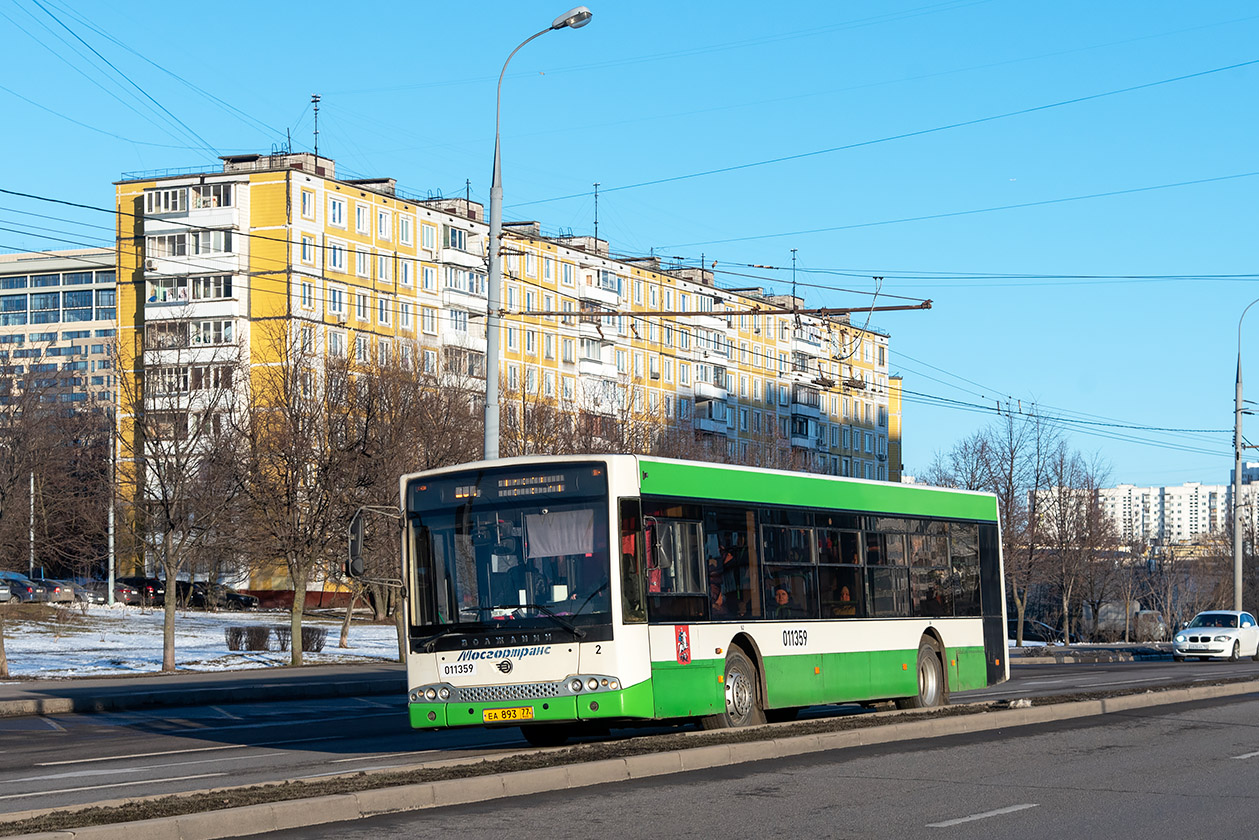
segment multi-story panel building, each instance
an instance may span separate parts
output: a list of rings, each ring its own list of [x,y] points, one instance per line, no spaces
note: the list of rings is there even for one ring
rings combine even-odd
[[[116,319],[114,249],[91,248],[66,251],[0,254],[0,404],[12,398],[14,388],[37,387],[56,394],[57,401],[78,403],[111,398],[114,385],[112,362]]]
[[[1231,504],[1231,487],[1224,485],[1205,485],[1194,482],[1178,486],[1142,487],[1126,484],[1099,490],[1098,497],[1103,510],[1114,521],[1122,541],[1166,544],[1189,541],[1212,534],[1222,533],[1226,530]],[[1250,521],[1254,522],[1255,485],[1245,485],[1241,499]]]
[[[900,480],[900,381],[888,377],[888,335],[853,325],[845,318],[820,319],[802,311],[800,301],[749,290],[718,289],[710,271],[647,259],[621,259],[610,254],[606,242],[589,237],[544,237],[537,223],[505,224],[501,377],[505,411],[540,400],[597,421],[635,419],[695,432],[736,459],[801,467],[878,480]],[[305,154],[226,156],[221,170],[128,177],[118,183],[120,337],[132,356],[141,352],[145,333],[160,337],[175,321],[210,348],[229,343],[241,345],[253,365],[268,358],[261,323],[287,323],[321,352],[367,360],[412,356],[423,369],[484,381],[487,226],[482,206],[466,199],[415,200],[398,195],[393,180],[339,180],[332,160]]]

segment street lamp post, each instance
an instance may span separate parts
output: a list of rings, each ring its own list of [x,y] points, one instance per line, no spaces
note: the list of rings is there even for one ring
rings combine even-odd
[[[550,26],[521,42],[510,54],[504,64],[498,82],[496,97],[495,137],[492,182],[490,197],[489,250],[487,305],[486,383],[484,417],[484,459],[497,459],[499,450],[499,360],[502,269],[502,192],[500,154],[500,123],[502,82],[508,65],[515,54],[529,42],[551,31],[566,28],[580,28],[590,21],[592,13],[586,6],[578,6],[557,17]]]
[[[1242,521],[1241,482],[1243,443],[1242,432],[1243,394],[1241,356],[1242,322],[1246,314],[1259,300],[1258,298],[1247,305],[1239,318],[1237,368],[1235,394],[1234,467],[1232,487],[1233,507],[1232,511],[1233,523],[1234,609],[1239,611],[1243,609],[1242,602]]]

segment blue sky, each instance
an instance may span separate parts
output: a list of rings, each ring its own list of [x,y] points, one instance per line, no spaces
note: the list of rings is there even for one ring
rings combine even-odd
[[[998,401],[1066,420],[1073,445],[1110,463],[1112,483],[1169,484],[1228,481],[1239,315],[1259,294],[1259,158],[1259,7],[1249,2],[1068,2],[1032,4],[1010,0],[754,3],[596,2],[587,28],[548,33],[515,56],[503,87],[505,218],[539,220],[545,232],[592,232],[594,182],[599,182],[599,232],[616,252],[716,261],[719,284],[789,291],[792,272],[749,265],[790,266],[796,248],[798,288],[809,306],[861,306],[902,296],[932,299],[932,310],[874,314],[869,323],[891,334],[892,369],[905,377],[905,464],[910,473],[926,469],[934,454],[994,420]],[[121,173],[212,164],[218,154],[268,151],[291,134],[295,150],[313,145],[310,94],[320,93],[320,148],[346,177],[392,176],[404,193],[488,196],[496,77],[510,50],[567,8],[564,2],[363,4],[312,2],[282,13],[235,1],[206,6],[17,0],[0,6],[3,189],[107,208]],[[112,220],[104,214],[0,194],[0,250],[39,250],[112,242]],[[1242,363],[1259,402],[1259,313],[1245,320]]]

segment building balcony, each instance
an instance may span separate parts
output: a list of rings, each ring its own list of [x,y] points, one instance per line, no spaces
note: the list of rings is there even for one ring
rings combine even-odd
[[[615,364],[598,359],[589,359],[583,358],[578,360],[578,372],[580,376],[598,378],[615,382],[618,376]]]
[[[470,312],[483,314],[486,310],[487,304],[485,296],[471,293],[460,289],[447,287],[442,289],[440,298],[442,306],[447,309],[452,308],[466,309]]]
[[[808,435],[791,434],[790,439],[790,444],[793,448],[805,450],[812,452],[817,450],[818,446],[816,439]]]
[[[696,415],[693,419],[693,426],[696,431],[725,436],[727,435],[728,429],[725,419],[717,420],[712,418]]]
[[[606,289],[600,286],[582,284],[577,287],[577,296],[579,300],[597,302],[611,309],[616,309],[621,301],[615,289]]]
[[[697,401],[702,400],[725,400],[728,396],[728,391],[724,386],[704,381],[696,380],[693,386],[693,392]]]

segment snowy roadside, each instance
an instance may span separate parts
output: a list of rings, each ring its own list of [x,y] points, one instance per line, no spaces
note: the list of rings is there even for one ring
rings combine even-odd
[[[93,605],[85,612],[78,606],[59,609],[4,608],[4,643],[11,678],[56,678],[94,676],[114,676],[161,672],[163,611],[135,607]],[[210,612],[188,610],[177,612],[175,626],[175,658],[179,670],[202,672],[264,668],[288,664],[290,653],[277,650],[274,638],[269,651],[229,651],[225,628],[254,626],[288,627],[289,613],[282,611],[248,612]],[[392,623],[380,625],[356,621],[351,625],[347,648],[338,648],[341,619],[308,613],[302,624],[326,628],[328,636],[322,653],[305,652],[302,660],[308,664],[332,664],[359,661],[396,661],[398,648],[396,628]]]

